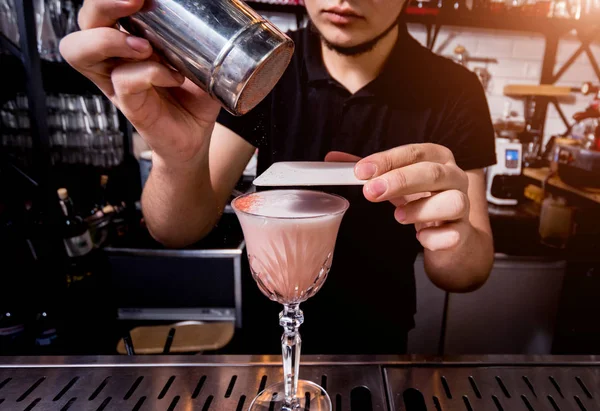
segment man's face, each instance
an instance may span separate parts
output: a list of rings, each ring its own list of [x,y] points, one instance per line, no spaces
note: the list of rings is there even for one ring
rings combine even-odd
[[[344,48],[353,47],[371,41],[392,25],[397,19],[400,14],[404,1],[400,0],[305,0],[307,11],[312,21],[327,43],[337,47]]]

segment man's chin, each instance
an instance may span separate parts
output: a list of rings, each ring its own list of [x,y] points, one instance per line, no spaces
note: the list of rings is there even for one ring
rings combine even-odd
[[[359,34],[359,30],[350,26],[346,28],[342,26],[330,27],[326,27],[318,28],[315,24],[311,24],[312,29],[318,33],[326,47],[342,55],[349,56],[356,56],[367,53],[373,49],[381,39],[387,35],[399,22],[396,21],[379,35],[374,38],[370,39],[361,40]]]
[[[325,27],[322,29],[317,28],[314,24],[312,26],[314,31],[319,34],[324,44],[330,49],[345,55],[353,55],[352,51],[361,46],[361,41],[357,39],[358,37],[356,29],[349,27]]]
[[[326,47],[342,55],[351,56],[357,56],[368,52],[373,49],[377,42],[375,41],[357,42],[355,38],[353,41],[348,41],[340,40],[339,37],[331,41],[323,35],[321,35],[322,42],[324,43]]]
[[[360,43],[360,41],[357,41],[357,30],[347,27],[334,27],[332,28],[328,28],[325,30],[318,30],[319,33],[322,39],[328,43],[334,45],[338,47],[351,47],[355,45]]]

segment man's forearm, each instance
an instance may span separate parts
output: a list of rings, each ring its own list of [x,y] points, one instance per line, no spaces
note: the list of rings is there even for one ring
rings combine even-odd
[[[466,229],[467,233],[465,240],[454,249],[438,251],[425,250],[424,255],[426,272],[434,284],[447,291],[456,292],[466,292],[475,290],[485,283],[493,266],[494,251],[493,242],[491,235],[468,224]]]
[[[169,247],[180,247],[188,245],[198,240],[210,232],[222,212],[218,201],[212,188],[208,166],[208,158],[199,161],[195,164],[182,167],[169,167],[156,158],[153,162],[153,167],[142,194],[142,207],[147,227],[155,239]]]

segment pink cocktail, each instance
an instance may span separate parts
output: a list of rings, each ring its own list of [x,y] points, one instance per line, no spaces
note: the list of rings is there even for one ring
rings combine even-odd
[[[240,221],[245,239],[251,271],[261,290],[267,297],[284,305],[284,309],[280,315],[280,324],[284,329],[282,345],[284,381],[269,387],[257,396],[250,407],[251,411],[274,409],[299,411],[304,410],[309,400],[311,409],[331,411],[331,402],[326,392],[314,382],[298,380],[301,340],[298,329],[304,320],[299,304],[315,294],[323,284],[330,269],[338,231],[344,214],[349,206],[348,201],[341,197],[321,192],[304,190],[273,190],[250,194],[236,198],[232,205]]]

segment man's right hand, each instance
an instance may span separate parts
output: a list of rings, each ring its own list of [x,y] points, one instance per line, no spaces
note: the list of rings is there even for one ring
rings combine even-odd
[[[119,30],[116,23],[118,19],[133,14],[143,6],[143,0],[86,0],[79,14],[78,22],[82,30],[69,35],[61,41],[60,50],[66,61],[96,84],[102,91],[125,115],[154,151],[154,158],[170,168],[190,167],[202,163],[207,166],[210,139],[220,107],[209,95],[179,73],[162,64],[160,58],[154,53],[148,41]]]

